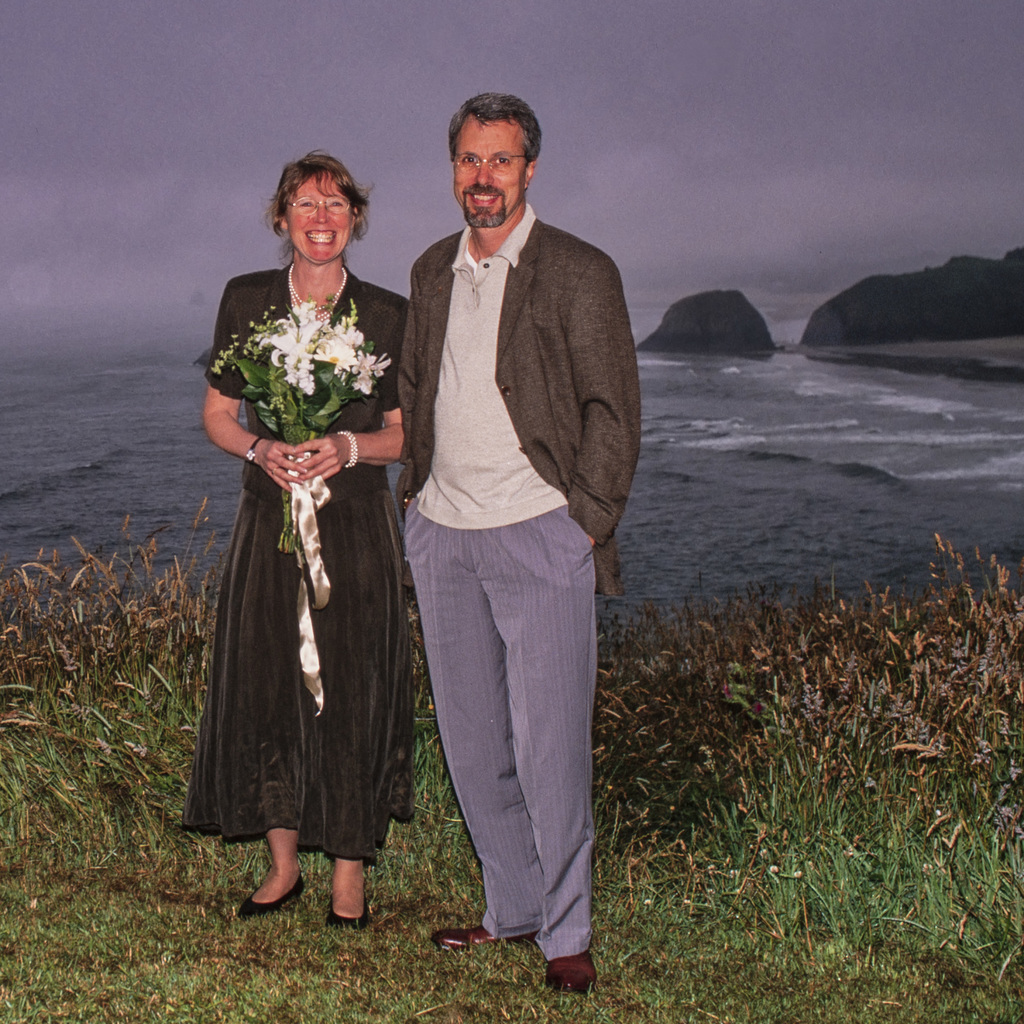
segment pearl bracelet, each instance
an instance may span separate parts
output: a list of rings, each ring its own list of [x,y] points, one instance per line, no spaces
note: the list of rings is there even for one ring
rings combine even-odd
[[[352,468],[358,463],[358,446],[355,435],[351,431],[343,430],[338,433],[347,439],[350,447],[349,457],[343,468]]]

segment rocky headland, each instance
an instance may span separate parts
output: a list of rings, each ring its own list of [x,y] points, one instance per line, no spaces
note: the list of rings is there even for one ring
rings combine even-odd
[[[695,294],[679,300],[667,310],[658,328],[637,347],[642,350],[694,354],[764,354],[775,350],[765,319],[741,292],[734,290],[714,290]]]
[[[922,340],[942,341],[996,338],[1024,335],[1024,247],[1010,251],[1001,260],[967,256],[954,257],[941,267],[899,275],[876,275],[864,279],[825,302],[813,312],[801,339],[801,345],[818,348],[871,345]]]

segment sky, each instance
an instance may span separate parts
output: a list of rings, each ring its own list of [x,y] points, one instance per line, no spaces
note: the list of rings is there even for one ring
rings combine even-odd
[[[143,326],[167,344],[209,336],[223,284],[234,275],[279,264],[279,243],[262,218],[284,163],[318,147],[342,159],[361,183],[372,184],[369,235],[349,250],[350,268],[362,278],[407,294],[409,266],[426,246],[463,226],[452,192],[446,133],[450,116],[466,98],[484,90],[515,92],[534,107],[543,129],[543,147],[529,197],[539,217],[601,246],[620,267],[638,341],[655,328],[670,303],[701,290],[738,287],[763,312],[778,340],[788,341],[820,302],[869,274],[913,271],[963,253],[997,258],[1024,243],[1024,5],[1018,0],[641,0],[626,4],[583,0],[373,0],[37,0],[5,5],[0,20],[0,185],[6,210],[0,240],[0,298],[7,313],[0,348],[23,343],[15,325],[120,337]]]

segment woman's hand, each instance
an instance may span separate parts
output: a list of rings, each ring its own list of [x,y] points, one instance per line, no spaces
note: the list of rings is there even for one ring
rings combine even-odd
[[[341,471],[351,456],[351,447],[348,438],[343,434],[330,434],[324,437],[304,442],[295,446],[281,445],[282,451],[286,460],[293,479],[307,481],[319,476],[326,480]]]
[[[353,453],[352,447],[346,433],[335,433],[294,446],[282,446],[286,457],[290,455],[295,460],[290,467],[295,479],[310,480],[319,475],[326,480],[344,470]],[[400,457],[404,435],[400,410],[396,409],[384,413],[382,429],[355,435],[358,463],[380,466],[388,465]]]
[[[291,483],[307,478],[305,474],[300,471],[299,464],[305,446],[292,446],[276,440],[260,439],[256,444],[254,462],[283,490],[291,492]]]
[[[352,454],[350,443],[345,433],[335,433],[297,445],[264,438],[259,439],[254,450],[254,462],[283,490],[290,492],[292,483],[311,480],[318,475],[326,480],[344,469]],[[230,398],[208,386],[203,412],[203,423],[209,438],[220,448],[243,459],[254,441],[252,433],[239,423],[240,400]],[[400,409],[384,412],[382,429],[357,435],[358,462],[379,466],[389,465],[400,457],[404,437]]]
[[[225,396],[212,387],[208,386],[203,411],[203,424],[209,438],[220,448],[239,458],[244,458],[254,441],[253,434],[239,423],[240,400]],[[291,491],[290,483],[301,477],[295,471],[295,464],[291,458],[298,449],[275,440],[261,438],[256,440],[254,451],[254,462],[284,491]]]

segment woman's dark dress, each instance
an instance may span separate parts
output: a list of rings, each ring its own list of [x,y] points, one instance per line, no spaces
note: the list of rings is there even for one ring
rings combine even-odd
[[[412,690],[407,615],[402,583],[402,556],[394,506],[384,468],[360,463],[328,479],[332,499],[317,514],[324,562],[332,589],[326,608],[312,612],[324,694],[324,709],[318,717],[314,700],[303,684],[298,648],[297,598],[301,571],[294,556],[276,550],[282,526],[282,493],[257,465],[245,463],[239,507],[229,547],[218,606],[212,668],[183,816],[186,828],[220,832],[226,837],[257,836],[276,826],[298,830],[299,843],[346,859],[373,858],[391,817],[408,818],[412,812]],[[340,302],[345,313],[355,301],[360,331],[393,361],[370,399],[350,403],[330,430],[366,433],[380,428],[383,412],[397,408],[397,370],[405,321],[406,299],[356,279],[350,274]],[[212,360],[272,307],[279,318],[290,303],[286,270],[249,274],[228,282],[218,316]],[[215,377],[207,370],[209,384],[229,397],[240,398],[244,381],[234,370]],[[246,401],[247,428],[263,438],[272,436]]]

